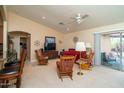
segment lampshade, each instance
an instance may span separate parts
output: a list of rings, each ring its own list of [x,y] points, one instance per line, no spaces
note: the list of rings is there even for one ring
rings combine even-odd
[[[92,47],[90,43],[86,43],[86,48],[91,48]]]
[[[76,45],[76,51],[86,51],[85,43],[83,42],[77,42]]]

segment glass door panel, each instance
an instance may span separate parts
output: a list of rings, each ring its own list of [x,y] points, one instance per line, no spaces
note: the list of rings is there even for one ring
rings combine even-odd
[[[112,68],[117,70],[124,71],[124,33],[120,32],[118,33],[113,33],[115,34],[111,33],[104,34],[102,35],[101,48],[101,59],[102,65]]]
[[[110,60],[109,61],[111,65],[112,68],[115,69],[120,70],[121,60],[121,40],[120,35],[121,37],[120,33],[116,33],[114,34],[110,34],[111,40],[111,50],[108,56],[109,56]],[[111,60],[112,59],[114,60]]]
[[[121,70],[124,71],[124,33],[122,33],[122,65],[121,63],[122,67],[121,65]]]
[[[103,35],[102,39],[103,39],[101,43],[102,43],[102,54],[101,52],[102,63],[103,65],[114,69],[119,70],[121,69],[121,37],[120,39],[121,34],[120,33],[116,33],[112,34],[113,33],[108,33],[107,35]]]

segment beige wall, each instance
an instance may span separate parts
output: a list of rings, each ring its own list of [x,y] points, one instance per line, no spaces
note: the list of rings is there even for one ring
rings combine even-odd
[[[73,37],[75,37],[75,36],[79,38],[79,41],[83,41],[86,42],[91,43],[92,46],[94,46],[94,33],[97,32],[103,32],[112,31],[124,29],[124,23],[120,23],[118,24],[110,25],[96,28],[92,29],[85,30],[76,32],[69,33],[64,35],[64,42],[65,40],[64,44],[64,48],[66,49],[71,48],[75,48],[75,44],[73,42]],[[94,47],[93,48],[94,50]]]
[[[63,47],[63,43],[61,43],[60,45],[59,40],[61,40],[63,42],[63,33],[60,32],[47,27],[43,25],[39,24],[35,22],[25,18],[17,15],[13,13],[9,12],[8,15],[8,30],[9,32],[14,31],[22,31],[27,32],[31,34],[31,61],[37,60],[35,58],[35,49],[43,48],[44,44],[45,36],[52,36],[56,37],[57,46],[57,50],[61,50]],[[34,43],[37,39],[38,40],[41,42],[40,46],[35,46]]]

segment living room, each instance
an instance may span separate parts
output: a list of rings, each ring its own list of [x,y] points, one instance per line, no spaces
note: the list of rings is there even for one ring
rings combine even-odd
[[[117,5],[109,6],[95,6],[89,5],[85,6],[81,5],[72,6],[66,5],[59,6],[55,5],[51,6],[49,5],[45,6],[39,5],[19,5],[21,6],[15,5],[6,5],[5,7],[7,14],[7,18],[8,28],[7,32],[9,36],[10,41],[5,40],[5,36],[4,35],[3,50],[3,58],[6,59],[5,52],[7,51],[7,47],[5,43],[8,43],[10,50],[16,50],[16,59],[21,59],[20,54],[22,51],[21,47],[25,47],[24,43],[28,41],[26,49],[28,49],[27,54],[28,57],[25,63],[23,73],[21,77],[22,78],[20,87],[25,88],[30,88],[37,87],[35,88],[44,87],[65,87],[63,88],[70,87],[98,87],[124,87],[123,83],[122,83],[124,79],[122,78],[124,75],[123,71],[114,70],[101,65],[100,44],[100,39],[96,36],[105,32],[118,32],[124,30],[124,20],[123,16],[124,16],[123,12],[124,6],[115,6]],[[75,62],[73,68],[73,74],[71,78],[59,78],[57,71],[57,63],[63,55],[71,55],[76,56],[77,60]],[[90,48],[90,51],[95,54],[93,55],[91,66],[87,65],[80,65],[80,56],[84,57],[87,51],[86,48]],[[48,57],[47,62],[44,66],[37,57],[36,50],[41,50],[42,53]],[[78,50],[79,45],[76,45],[80,42],[85,47],[80,51],[86,51],[85,53],[79,52],[80,50]],[[45,49],[45,45],[49,45],[45,42],[54,42]],[[51,50],[54,50],[54,52],[47,53]],[[39,83],[40,78],[42,81],[42,83]],[[94,86],[90,85],[94,82]],[[106,47],[106,44],[102,45]],[[2,87],[7,87],[6,85]],[[27,38],[26,41],[24,38]],[[21,39],[17,37],[21,37]],[[52,59],[48,58],[51,57]],[[67,15],[62,15],[65,14]]]

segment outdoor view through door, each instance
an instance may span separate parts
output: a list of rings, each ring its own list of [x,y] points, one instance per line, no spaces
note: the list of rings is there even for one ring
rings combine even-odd
[[[110,33],[102,34],[101,39],[101,59],[102,65],[109,67],[114,69],[123,71],[124,65],[124,33],[120,32],[118,33]]]

